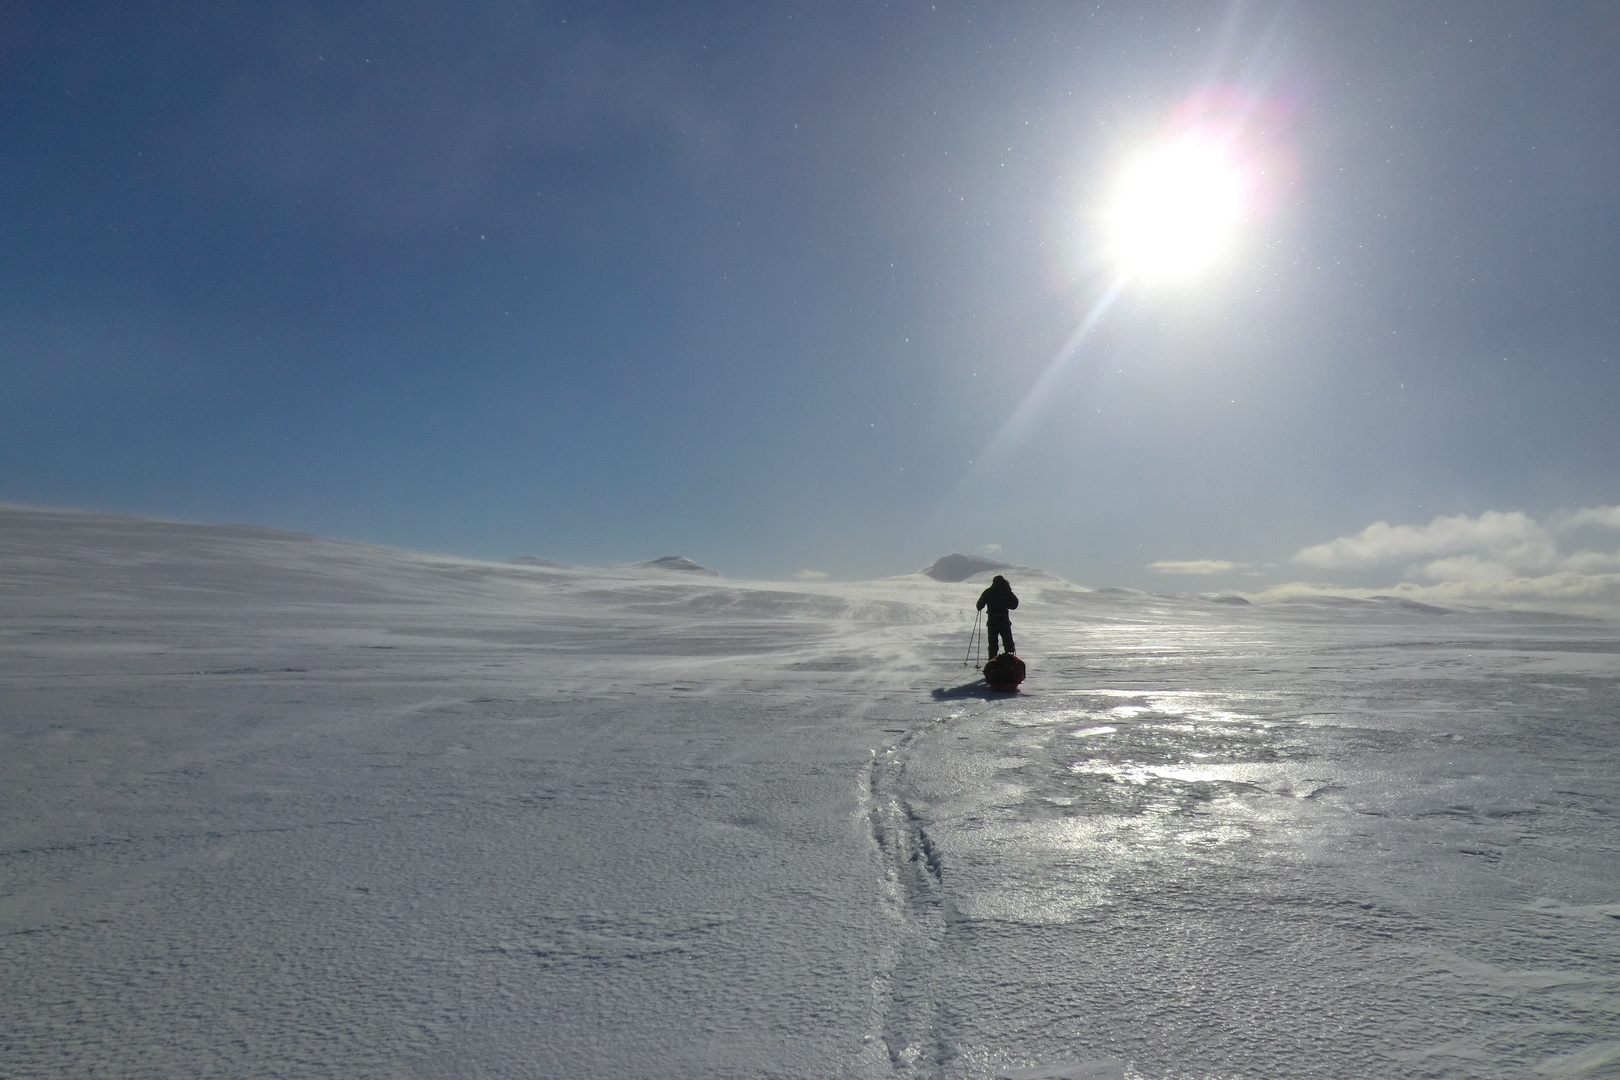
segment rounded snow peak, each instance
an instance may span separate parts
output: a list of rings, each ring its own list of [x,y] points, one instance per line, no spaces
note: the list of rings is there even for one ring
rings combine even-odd
[[[651,560],[635,564],[636,568],[666,570],[693,573],[716,577],[720,576],[718,572],[709,569],[681,555],[667,555]]]
[[[944,555],[919,572],[940,582],[953,583],[965,581],[975,575],[986,572],[1022,568],[978,556],[959,554]]]

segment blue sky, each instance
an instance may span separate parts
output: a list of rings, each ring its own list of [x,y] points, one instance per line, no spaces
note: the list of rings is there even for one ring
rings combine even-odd
[[[1500,553],[1503,514],[1555,538],[1552,560],[1489,563],[1517,577],[1620,572],[1605,508],[1620,502],[1620,12],[1612,4],[1468,3],[950,3],[842,4],[12,3],[0,8],[0,381],[0,499],[206,521],[243,521],[446,553],[610,564],[679,551],[732,576],[883,576],[984,546],[1088,585],[1253,589],[1306,578],[1372,587],[1406,577],[1444,584],[1462,555]],[[1267,167],[1267,196],[1222,264],[1185,283],[1130,282],[1071,353],[1062,348],[1118,275],[1103,256],[1098,210],[1122,161],[1211,94],[1245,101],[1245,137]],[[1303,553],[1374,525],[1425,529],[1438,518],[1467,523],[1388,548],[1340,547],[1327,563]]]

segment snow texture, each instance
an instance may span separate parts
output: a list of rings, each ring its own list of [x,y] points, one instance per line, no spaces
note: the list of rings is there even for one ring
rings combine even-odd
[[[1020,696],[991,695],[962,664],[978,589],[916,574],[865,584],[750,584],[649,568],[575,569],[431,557],[252,529],[190,526],[0,507],[0,1076],[30,1077],[823,1077],[1339,1080],[1620,1077],[1620,769],[1616,757],[1620,631],[1597,619],[1439,610],[1403,601],[1309,599],[1251,607],[1014,577],[1018,639],[1032,674]]]

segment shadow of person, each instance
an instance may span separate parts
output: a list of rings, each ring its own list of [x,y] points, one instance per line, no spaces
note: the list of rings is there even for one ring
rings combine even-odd
[[[950,688],[935,688],[931,693],[934,700],[939,701],[969,698],[976,698],[990,700],[1016,695],[1018,690],[1000,691],[991,688],[982,678]]]

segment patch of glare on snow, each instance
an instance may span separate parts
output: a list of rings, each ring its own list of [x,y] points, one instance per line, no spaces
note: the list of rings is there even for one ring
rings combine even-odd
[[[1187,710],[1175,708],[1172,703],[1160,699],[1146,705],[1118,706],[1108,710],[1098,718],[1119,721],[1172,720],[1184,722],[1170,726],[1176,730],[1193,730],[1197,723],[1219,723],[1250,722],[1256,720],[1253,716],[1235,711],[1215,709],[1197,710]]]
[[[1164,715],[1180,716],[1193,721],[1233,722],[1254,720],[1251,715],[1205,703],[1227,700],[1225,695],[1202,693],[1181,692],[1155,695],[1149,698],[1149,709]]]
[[[1132,702],[1099,709],[1076,709],[1044,714],[1037,713],[1007,718],[1004,722],[1014,727],[1043,728],[1079,721],[1088,725],[1071,733],[1075,738],[1118,733],[1120,724],[1126,723],[1136,726],[1151,726],[1159,730],[1193,732],[1205,724],[1249,723],[1270,726],[1251,713],[1208,703],[1213,701],[1224,703],[1230,700],[1228,695],[1188,692],[1178,692],[1151,694],[1139,691],[1104,690],[1089,692],[1106,697],[1129,697]]]
[[[1115,763],[1100,759],[1090,759],[1069,765],[1072,773],[1104,776],[1116,782],[1141,786],[1161,780],[1189,783],[1217,783],[1256,784],[1260,779],[1269,777],[1274,771],[1273,766],[1236,764],[1196,768],[1167,766],[1153,766],[1130,763]]]
[[[1231,826],[1219,826],[1221,827],[1189,830],[1175,835],[1175,842],[1186,845],[1200,844],[1205,845],[1237,843],[1249,839],[1252,835],[1250,830]]]
[[[1130,699],[1131,703],[1112,706],[1099,712],[1089,712],[1083,715],[1102,720],[1132,720],[1157,717],[1216,722],[1249,722],[1257,719],[1248,713],[1221,706],[1231,702],[1233,696],[1217,693],[1192,691],[1150,692],[1138,690],[1100,689],[1087,692],[1099,697]]]

